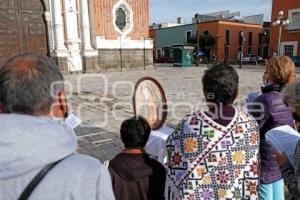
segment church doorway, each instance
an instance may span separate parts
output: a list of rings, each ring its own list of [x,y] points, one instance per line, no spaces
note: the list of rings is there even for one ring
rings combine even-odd
[[[0,65],[7,59],[12,56],[24,53],[34,53],[38,54],[47,55],[48,53],[47,42],[47,38],[46,27],[44,17],[44,7],[43,3],[39,0],[0,0]]]

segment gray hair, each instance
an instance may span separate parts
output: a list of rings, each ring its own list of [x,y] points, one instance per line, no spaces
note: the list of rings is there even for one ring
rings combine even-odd
[[[63,77],[57,65],[49,58],[45,56],[30,54],[23,54],[25,55],[16,56],[8,60],[5,64],[0,67],[0,103],[4,108],[5,112],[36,115],[40,115],[49,114],[52,105],[60,91],[64,90]]]
[[[295,109],[300,110],[300,80],[298,79],[297,78],[296,82],[289,86],[288,86],[282,90],[281,94],[284,100],[288,105],[289,106]]]

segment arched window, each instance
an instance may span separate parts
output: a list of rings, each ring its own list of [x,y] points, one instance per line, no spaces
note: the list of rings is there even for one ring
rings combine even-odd
[[[117,2],[113,8],[113,21],[114,29],[123,37],[124,37],[130,33],[132,31],[133,27],[133,13],[131,8],[129,4],[124,0],[121,0]]]
[[[117,9],[116,14],[116,23],[115,21],[117,28],[118,26],[119,30],[123,31],[126,26],[126,14],[124,10],[121,7]]]

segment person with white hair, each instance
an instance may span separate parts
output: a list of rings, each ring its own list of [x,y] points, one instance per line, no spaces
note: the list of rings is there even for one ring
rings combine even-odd
[[[300,199],[300,142],[299,140],[296,146],[294,157],[294,163],[291,163],[288,158],[284,153],[280,153],[276,150],[275,149],[273,150],[276,155],[276,157],[277,161],[280,166],[280,169],[282,173],[282,175],[288,188],[290,193],[291,199],[295,200]],[[298,128],[298,133],[299,131],[300,117],[300,80],[297,80],[295,83],[285,88],[281,93],[285,103],[293,110],[293,117]]]
[[[68,114],[68,110],[65,93],[63,76],[59,70],[58,66],[49,58],[45,56],[30,54],[25,54],[10,58],[5,64],[0,67],[0,120],[1,124],[0,135],[0,199],[3,200],[55,200],[114,200],[115,198],[113,193],[111,179],[107,168],[94,158],[76,153],[78,145],[74,132],[64,121]]]

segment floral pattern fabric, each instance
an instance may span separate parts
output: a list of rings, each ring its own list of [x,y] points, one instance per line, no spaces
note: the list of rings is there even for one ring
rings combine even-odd
[[[254,119],[246,113],[235,110],[235,115],[232,121],[225,127],[216,123],[203,112],[199,112],[188,115],[181,121],[176,129],[167,141],[168,161],[167,199],[175,200],[188,199],[186,200],[240,199],[258,199],[258,170],[259,172],[258,160],[259,138],[257,125]]]

